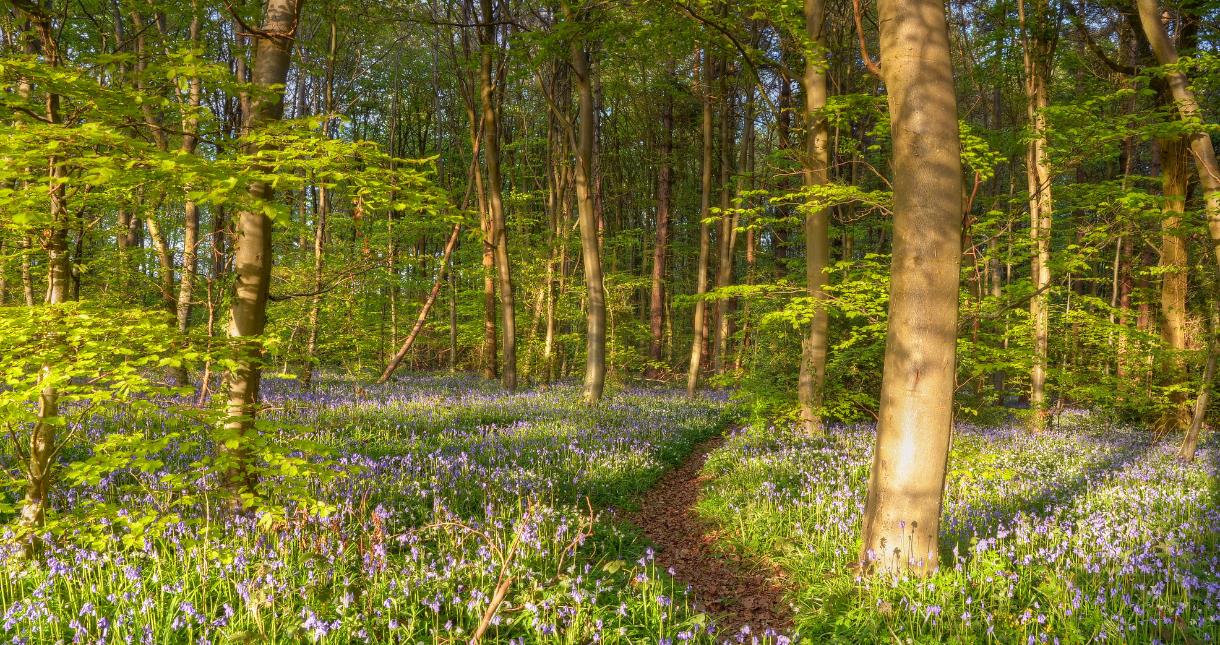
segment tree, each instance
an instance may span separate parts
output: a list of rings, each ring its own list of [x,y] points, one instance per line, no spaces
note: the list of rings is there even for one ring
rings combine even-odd
[[[962,176],[955,90],[944,4],[935,0],[879,0],[881,68],[887,92],[893,140],[894,224],[889,314],[876,443],[864,514],[861,561],[874,570],[926,575],[938,568],[938,532],[952,423],[961,241]]]
[[[500,126],[498,110],[496,105],[499,93],[492,72],[492,60],[493,48],[496,44],[496,32],[492,0],[480,0],[482,22],[480,42],[480,80],[482,108],[482,129],[488,181],[487,196],[491,234],[500,297],[503,333],[503,358],[502,383],[507,390],[512,391],[517,388],[516,343],[516,331],[514,307],[514,298],[502,193],[502,180],[500,168],[499,130]]]
[[[323,284],[323,267],[325,255],[325,245],[330,207],[330,195],[326,185],[318,185],[317,207],[314,214],[313,231],[312,287],[313,291],[307,315],[307,334],[305,358],[301,373],[300,382],[302,389],[311,387],[318,341],[319,323]],[[325,75],[323,83],[323,109],[325,114],[321,126],[323,136],[330,137],[331,123],[331,114],[334,109],[335,69],[338,48],[337,21],[332,17],[329,23],[328,53],[326,58]]]
[[[1057,37],[1059,14],[1046,0],[1035,0],[1029,8],[1024,0],[1017,0],[1024,55],[1026,110],[1030,131],[1026,154],[1026,171],[1029,196],[1030,233],[1034,246],[1031,269],[1034,293],[1030,299],[1030,315],[1033,327],[1033,360],[1030,379],[1030,406],[1033,412],[1032,427],[1034,431],[1044,430],[1046,422],[1046,397],[1045,392],[1049,331],[1049,310],[1046,291],[1051,287],[1050,262],[1051,228],[1053,219],[1052,172],[1048,159],[1046,110],[1049,105],[1049,83]]]
[[[829,314],[825,288],[829,263],[829,214],[827,208],[809,205],[805,207],[806,273],[807,288],[814,307],[808,335],[803,339],[798,388],[800,422],[805,432],[812,434],[822,431],[820,412],[825,377],[829,330]],[[825,16],[825,0],[805,0],[804,9],[806,32],[810,42],[804,73],[806,133],[806,146],[802,177],[807,189],[815,189],[829,183],[829,135],[826,118],[822,112],[826,108],[827,94],[824,28]]]
[[[702,63],[704,78],[702,85],[702,108],[701,131],[702,135],[701,192],[699,239],[693,330],[693,334],[687,380],[687,395],[693,397],[697,389],[707,335],[706,292],[707,294],[710,250],[710,232],[708,222],[712,187],[713,113],[711,90],[713,61],[706,47],[702,51]]]
[[[243,209],[236,214],[236,240],[233,255],[236,280],[227,333],[234,342],[238,353],[232,367],[226,372],[227,405],[226,436],[223,441],[229,452],[229,486],[236,492],[245,495],[253,494],[256,481],[251,446],[262,372],[262,335],[266,326],[266,314],[272,264],[272,221],[264,206],[272,199],[273,189],[270,183],[255,179],[247,188],[255,207]],[[283,93],[278,88],[286,82],[302,0],[268,0],[260,29],[246,29],[254,35],[255,49],[252,82],[264,91],[253,97],[242,128],[248,134],[279,119],[283,112]],[[253,144],[253,152],[262,144]]]
[[[596,133],[592,73],[588,54],[585,50],[583,39],[574,37],[569,45],[572,74],[578,98],[578,134],[574,143],[575,169],[575,183],[583,267],[587,293],[586,369],[584,381],[584,398],[589,405],[596,405],[602,397],[606,374],[606,306],[597,217],[594,205],[593,184],[593,158]],[[571,8],[565,5],[568,19],[573,20]]]
[[[58,449],[56,433],[59,426],[59,393],[53,378],[52,368],[48,365],[43,367],[38,398],[37,420],[31,433],[26,467],[28,478],[21,509],[21,527],[29,533],[25,554],[32,555],[41,550],[41,539],[38,532],[44,524],[51,491],[53,458]],[[69,284],[72,272],[68,246],[68,231],[71,225],[66,196],[64,160],[53,154],[47,159],[48,227],[44,235],[48,260],[47,286],[45,304],[50,307],[62,306],[69,298]],[[59,67],[62,58],[51,16],[37,3],[17,2],[16,6],[28,17],[37,38],[30,46],[40,53],[47,68]],[[60,97],[54,90],[45,94],[45,109],[41,119],[53,127],[61,123]],[[20,90],[28,99],[30,88],[27,83]]]
[[[666,88],[661,110],[661,138],[656,193],[656,223],[652,262],[649,308],[649,364],[646,375],[650,378],[657,378],[659,374],[658,366],[662,361],[664,321],[666,260],[670,223],[670,205],[673,180],[673,158],[674,100],[670,89]],[[666,80],[671,81],[673,74],[673,62],[667,65]]]
[[[1216,262],[1220,266],[1220,167],[1209,133],[1194,130],[1188,137],[1189,147],[1198,175],[1205,201],[1205,216]],[[1155,0],[1136,0],[1140,23],[1157,62],[1164,67],[1179,63],[1178,54],[1161,20],[1161,13]],[[1181,70],[1171,68],[1165,72],[1166,81],[1180,117],[1185,122],[1200,122],[1203,117],[1199,104],[1186,76]],[[1193,460],[1202,412],[1208,400],[1210,381],[1214,374],[1213,342],[1209,342],[1209,369],[1205,369],[1205,378],[1196,406],[1196,410],[1182,447],[1181,456],[1186,461]],[[1176,186],[1167,186],[1167,190],[1177,190]]]

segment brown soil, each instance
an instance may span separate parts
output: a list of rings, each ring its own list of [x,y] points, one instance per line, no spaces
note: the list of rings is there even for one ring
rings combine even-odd
[[[640,500],[640,509],[626,516],[656,545],[656,563],[663,569],[673,568],[676,579],[691,586],[696,605],[717,618],[718,634],[721,638],[735,636],[744,625],[749,625],[752,635],[760,635],[769,627],[783,633],[791,632],[792,618],[791,608],[783,599],[783,588],[778,584],[781,574],[774,566],[742,559],[716,546],[716,531],[697,515],[695,508],[706,478],[700,474],[708,453],[723,443],[722,436],[700,443],[683,464],[665,474]]]

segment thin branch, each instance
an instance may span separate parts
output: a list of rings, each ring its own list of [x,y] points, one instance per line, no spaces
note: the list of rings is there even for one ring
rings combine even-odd
[[[867,71],[879,79],[882,79],[881,71],[879,65],[873,61],[868,51],[863,29],[862,14],[860,0],[853,0],[853,11],[859,46],[861,57]]]
[[[1063,2],[1063,8],[1072,16],[1072,21],[1087,47],[1108,67],[1115,72],[1131,76],[1136,75],[1139,71],[1136,67],[1119,63],[1111,58],[1092,37],[1080,14],[1071,2]]]
[[[677,1],[676,5],[695,20],[714,29],[723,35],[734,47],[740,53],[756,82],[755,84],[762,90],[761,94],[774,114],[779,114],[780,110],[771,99],[763,83],[757,67],[754,63],[753,58],[743,44],[726,28],[718,23],[703,16],[683,3]],[[762,57],[766,65],[777,70],[787,78],[797,78],[794,74],[784,66],[781,62]]]

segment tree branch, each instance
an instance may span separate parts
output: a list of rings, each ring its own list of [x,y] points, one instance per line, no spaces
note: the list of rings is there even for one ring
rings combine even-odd
[[[1138,69],[1133,66],[1125,65],[1113,60],[1099,45],[1093,38],[1075,6],[1069,0],[1063,3],[1064,8],[1071,16],[1074,24],[1089,50],[1093,52],[1103,63],[1113,71],[1122,74],[1132,76],[1138,74]]]
[[[860,0],[853,0],[853,11],[859,46],[861,57],[867,71],[879,79],[882,79],[880,67],[872,59],[867,49],[867,45],[863,31],[862,14]]]

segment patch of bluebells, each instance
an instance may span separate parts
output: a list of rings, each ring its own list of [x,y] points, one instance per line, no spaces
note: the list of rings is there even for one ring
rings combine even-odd
[[[273,421],[336,449],[332,467],[348,475],[315,485],[311,494],[339,509],[326,517],[291,511],[273,520],[225,510],[215,475],[191,476],[192,502],[150,537],[123,541],[119,524],[103,524],[117,538],[102,547],[83,539],[83,526],[51,539],[40,566],[21,560],[9,532],[0,548],[0,642],[230,642],[260,639],[324,643],[468,641],[485,616],[490,616],[485,639],[496,642],[714,642],[715,624],[693,608],[685,590],[656,565],[634,538],[597,509],[623,504],[650,485],[662,470],[727,423],[728,408],[717,400],[688,401],[679,395],[654,390],[622,392],[592,410],[582,404],[579,389],[568,385],[507,395],[477,379],[412,377],[384,386],[360,386],[342,380],[323,381],[306,394],[283,382],[269,382],[265,398]],[[164,473],[194,473],[198,447],[175,440],[158,456],[165,464],[159,472],[123,471],[95,486],[69,487],[54,498],[59,516],[88,503],[105,502],[131,513],[168,519],[174,492],[161,485]],[[176,428],[174,418],[129,418],[120,413],[80,430],[87,443],[115,427],[157,433]],[[508,592],[495,612],[489,612],[496,588],[508,579]],[[88,453],[85,445],[65,452],[68,459]]]
[[[900,639],[969,642],[1067,643],[1082,642],[1220,642],[1220,441],[1212,434],[1190,465],[1175,460],[1176,445],[1154,442],[1146,431],[1110,426],[1076,413],[1063,428],[1035,435],[1015,426],[987,428],[960,423],[954,436],[941,531],[941,570],[927,579],[862,578],[854,568],[875,431],[870,424],[835,428],[823,439],[779,428],[756,428],[740,431],[710,456],[706,471],[713,477],[699,509],[723,527],[723,535],[736,549],[778,562],[799,585],[792,595],[797,607],[798,633],[866,641]]]

